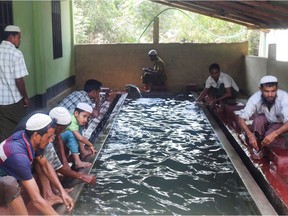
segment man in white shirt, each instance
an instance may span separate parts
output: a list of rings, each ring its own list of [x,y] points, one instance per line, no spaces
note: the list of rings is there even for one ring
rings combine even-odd
[[[27,76],[28,74],[23,55],[21,51],[17,49],[19,48],[21,41],[21,31],[19,27],[13,25],[9,25],[4,29],[3,36],[3,40],[0,45],[0,142],[6,139],[12,132],[18,123],[26,114],[26,108],[29,104],[29,99],[26,91],[25,84],[23,77]]]
[[[220,68],[219,64],[215,63],[209,66],[209,69],[210,75],[206,81],[204,90],[200,93],[199,97],[196,99],[196,103],[202,101],[205,97],[205,103],[211,107],[213,107],[219,103],[223,103],[228,99],[234,98],[238,95],[239,89],[232,77],[225,73],[221,72],[220,73]]]
[[[260,151],[263,146],[266,146],[270,148],[285,148],[286,140],[281,134],[287,132],[288,128],[288,96],[287,92],[282,90],[278,89],[278,79],[274,76],[264,76],[260,81],[259,91],[258,91],[251,96],[247,102],[245,108],[241,110],[238,118],[238,122],[240,126],[244,131],[249,141],[249,143],[256,151]],[[251,129],[246,123],[245,120],[249,120],[253,115],[254,118]]]

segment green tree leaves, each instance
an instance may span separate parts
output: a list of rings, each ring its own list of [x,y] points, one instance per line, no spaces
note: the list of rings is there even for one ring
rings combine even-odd
[[[149,43],[153,43],[153,19],[158,16],[159,18],[159,36],[160,43],[192,43],[222,43],[250,41],[250,54],[258,55],[259,32],[255,30],[249,30],[244,26],[239,25],[232,23],[179,9],[173,8],[147,0],[74,0],[74,18],[76,43]]]

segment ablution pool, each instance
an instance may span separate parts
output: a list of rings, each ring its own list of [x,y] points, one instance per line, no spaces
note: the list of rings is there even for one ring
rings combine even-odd
[[[178,100],[174,98],[145,98],[131,99],[127,98],[115,120],[111,131],[92,170],[97,177],[97,183],[92,186],[85,186],[77,202],[72,215],[188,215],[260,215],[259,210],[243,183],[211,125],[200,107],[192,102],[191,98]]]

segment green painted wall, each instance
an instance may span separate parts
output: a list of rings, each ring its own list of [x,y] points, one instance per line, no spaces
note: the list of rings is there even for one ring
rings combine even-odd
[[[51,6],[51,1],[13,1],[13,14],[14,24],[20,26],[22,33],[21,44],[20,49],[24,55],[26,64],[29,72],[29,76],[25,78],[26,86],[29,96],[30,97],[40,94],[44,94],[48,88],[66,79],[75,74],[74,69],[73,30],[72,1],[63,0],[61,3],[61,17],[62,33],[63,53],[63,57],[58,59],[53,59],[52,25]]]

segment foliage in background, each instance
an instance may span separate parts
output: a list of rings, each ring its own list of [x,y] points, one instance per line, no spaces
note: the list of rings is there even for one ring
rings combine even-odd
[[[101,44],[102,43],[153,43],[153,23],[149,24],[155,17],[159,16],[159,37],[160,43],[225,43],[249,41],[249,54],[254,55],[258,55],[259,31],[255,30],[249,30],[244,26],[239,25],[202,15],[182,10],[175,8],[173,9],[166,6],[152,2],[148,0],[74,0],[74,15],[76,43],[80,44],[87,43]]]

